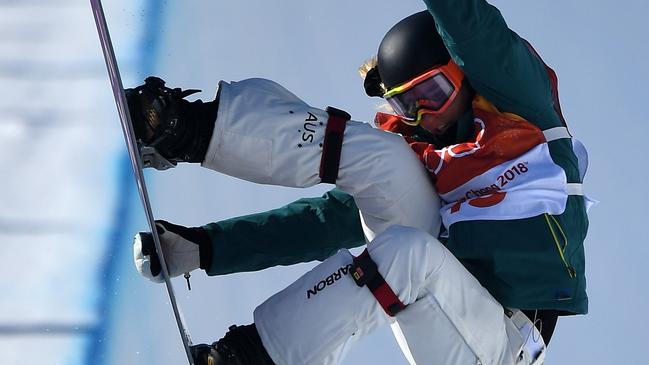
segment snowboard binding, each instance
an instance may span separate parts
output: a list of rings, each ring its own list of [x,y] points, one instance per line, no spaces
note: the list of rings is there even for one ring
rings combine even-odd
[[[263,346],[255,325],[252,324],[244,326],[230,326],[228,331],[225,336],[211,345],[203,344],[195,345],[190,347],[194,361],[196,365],[275,365]]]
[[[144,167],[152,167],[159,170],[175,167],[178,162],[202,162],[212,131],[216,113],[205,106],[211,103],[205,103],[201,101],[189,102],[185,98],[200,91],[193,89],[183,90],[179,88],[170,88],[165,86],[165,81],[157,77],[151,76],[146,78],[144,84],[134,88],[125,89],[125,93],[140,154]]]

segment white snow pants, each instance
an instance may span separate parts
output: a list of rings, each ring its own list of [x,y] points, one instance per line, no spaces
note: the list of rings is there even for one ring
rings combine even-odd
[[[393,226],[377,236],[368,246],[369,255],[377,263],[378,269],[388,284],[407,307],[396,315],[396,323],[406,342],[400,344],[410,362],[422,365],[464,365],[469,364],[498,365],[541,364],[543,360],[543,341],[529,319],[519,311],[514,311],[510,318],[503,308],[441,243],[427,233],[411,227]],[[350,276],[350,269],[353,257],[347,250],[342,250],[260,305],[254,312],[255,323],[267,351],[277,364],[303,365],[338,364],[344,355],[346,346],[379,326],[388,324],[390,320],[367,287],[358,287]]]
[[[252,182],[293,187],[307,187],[320,183],[319,172],[321,154],[328,114],[323,110],[311,107],[277,83],[263,79],[251,79],[238,82],[220,84],[220,97],[218,114],[212,138],[202,166]],[[365,234],[370,240],[377,234],[394,224],[416,227],[436,235],[440,225],[438,197],[422,164],[401,136],[377,129],[366,123],[349,121],[345,130],[338,176],[336,187],[353,196],[363,219]]]
[[[349,121],[345,130],[337,186],[354,197],[362,217],[370,255],[393,290],[408,307],[396,316],[396,332],[403,350],[414,364],[532,364],[532,353],[544,349],[535,340],[542,341],[528,319],[518,311],[508,318],[500,305],[436,239],[440,225],[438,197],[422,164],[401,136],[376,129],[365,123]],[[250,79],[239,82],[221,83],[219,111],[214,131],[203,166],[232,176],[259,183],[296,187],[307,187],[321,182],[318,175],[325,129],[328,116],[323,110],[311,107],[275,82],[262,79]],[[347,343],[390,321],[368,289],[357,286],[348,274],[353,255],[343,249],[255,309],[255,321],[264,345],[277,365],[303,365],[336,364],[341,360]]]

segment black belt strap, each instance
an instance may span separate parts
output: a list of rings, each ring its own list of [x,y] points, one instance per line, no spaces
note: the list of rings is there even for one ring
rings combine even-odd
[[[326,110],[329,116],[326,128],[321,159],[319,175],[322,182],[335,184],[338,174],[342,146],[345,127],[347,122],[352,118],[347,112],[333,107],[327,107]]]

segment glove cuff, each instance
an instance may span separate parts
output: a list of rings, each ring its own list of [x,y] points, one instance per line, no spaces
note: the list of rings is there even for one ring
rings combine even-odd
[[[209,236],[207,232],[204,228],[200,227],[193,228],[197,231],[197,235],[201,238],[197,241],[199,246],[200,264],[200,269],[204,270],[207,272],[211,266],[212,263],[213,251],[212,245]]]

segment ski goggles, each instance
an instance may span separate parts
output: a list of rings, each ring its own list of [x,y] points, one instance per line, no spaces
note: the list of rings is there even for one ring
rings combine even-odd
[[[457,64],[451,60],[447,64],[430,70],[407,82],[394,87],[387,91],[383,96],[396,113],[406,124],[414,126],[418,125],[421,119],[423,114],[439,114],[445,111],[458,94],[461,85],[464,78],[464,74]]]

